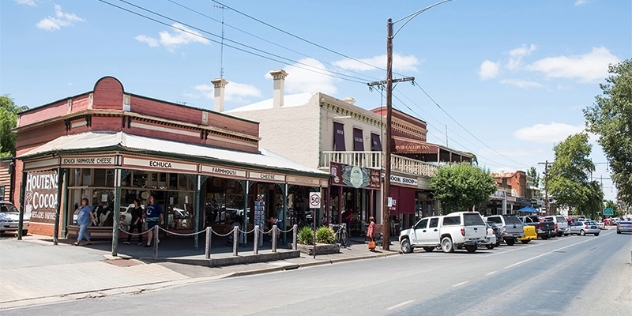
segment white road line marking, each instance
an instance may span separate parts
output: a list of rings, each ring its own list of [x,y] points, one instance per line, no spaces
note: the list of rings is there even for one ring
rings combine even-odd
[[[403,306],[411,303],[415,301],[413,300],[408,300],[410,301],[406,301],[393,306],[387,308],[386,310],[392,310]]]
[[[452,286],[453,287],[457,287],[465,284],[469,282],[470,281],[463,281],[465,282],[458,283]]]
[[[499,271],[494,271],[487,273],[486,276],[492,275],[498,272]]]
[[[562,247],[549,252],[544,253],[516,263],[510,265],[505,267],[504,269],[508,269],[513,267],[530,261],[549,254],[559,251],[566,248],[584,243],[589,241],[593,239],[588,239],[574,244],[573,244]]]

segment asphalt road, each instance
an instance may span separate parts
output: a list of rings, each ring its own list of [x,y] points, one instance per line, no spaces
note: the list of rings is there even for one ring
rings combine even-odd
[[[134,295],[123,295],[82,300],[3,311],[2,315],[164,315],[168,314],[191,315],[385,315],[575,315],[628,315],[632,307],[632,268],[630,264],[632,245],[632,235],[618,235],[612,230],[602,232],[600,236],[574,236],[534,241],[527,245],[502,246],[493,250],[481,249],[472,255],[460,250],[451,254],[417,251],[413,254],[311,267],[288,271],[205,282]]]

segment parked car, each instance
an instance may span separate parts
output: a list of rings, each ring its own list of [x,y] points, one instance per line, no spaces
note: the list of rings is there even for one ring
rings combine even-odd
[[[0,233],[11,232],[18,232],[19,216],[19,210],[11,203],[7,201],[0,201]],[[28,233],[29,223],[29,219],[26,213],[23,219],[22,235],[26,235]]]
[[[570,229],[570,233],[573,234],[578,234],[583,236],[587,234],[593,234],[597,237],[599,235],[600,231],[596,222],[592,221],[576,221],[571,225]]]
[[[567,219],[564,216],[558,215],[554,216],[548,216],[544,217],[546,220],[551,221],[555,223],[555,227],[556,237],[560,237],[564,235],[568,236],[571,233],[568,229],[569,227]]]
[[[412,252],[415,247],[420,247],[428,252],[433,251],[436,247],[440,247],[446,253],[453,252],[455,248],[464,247],[467,251],[471,253],[475,252],[479,244],[485,241],[486,225],[482,218],[478,212],[457,212],[442,216],[428,217],[420,220],[411,228],[400,232],[399,239],[402,252],[407,253]]]
[[[531,215],[527,216],[522,216],[518,218],[525,224],[530,226],[534,226],[539,237],[543,239],[547,239],[550,237],[555,236],[554,230],[555,224],[550,221],[546,221],[543,217],[536,215]]]
[[[526,244],[530,242],[532,240],[537,240],[538,237],[535,226],[533,226],[525,225],[524,227],[523,225],[524,233],[524,237],[518,238],[518,239],[521,243]]]
[[[603,222],[598,222],[598,226],[600,230],[604,230],[606,229],[605,225],[606,226],[604,222],[602,221]]]
[[[524,232],[523,227],[524,225],[520,219],[514,215],[504,214],[506,215],[494,215],[487,217],[487,221],[491,221],[500,227],[502,235],[502,239],[508,246],[513,246],[517,239],[524,236]]]
[[[617,226],[617,234],[620,234],[624,232],[632,232],[632,221],[620,221]]]

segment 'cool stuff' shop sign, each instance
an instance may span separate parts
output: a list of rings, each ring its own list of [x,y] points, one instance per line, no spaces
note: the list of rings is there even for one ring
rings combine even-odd
[[[39,172],[31,172],[27,174],[24,202],[25,202],[25,218],[30,218],[30,222],[50,223],[54,223],[57,205],[58,175],[56,170]]]

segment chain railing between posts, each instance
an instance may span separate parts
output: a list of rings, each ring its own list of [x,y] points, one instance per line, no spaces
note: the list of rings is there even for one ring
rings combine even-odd
[[[269,231],[261,230],[259,225],[255,225],[253,229],[249,231],[244,231],[238,226],[234,226],[228,233],[223,234],[213,231],[212,227],[206,227],[206,229],[198,232],[190,233],[179,233],[167,230],[157,225],[152,228],[153,232],[153,259],[157,259],[158,255],[158,250],[159,240],[158,235],[160,230],[168,234],[176,236],[189,237],[204,233],[206,234],[205,245],[205,259],[211,259],[212,238],[213,234],[217,235],[219,237],[229,237],[232,233],[233,256],[238,256],[239,235],[242,234],[244,241],[247,241],[247,235],[252,233],[254,236],[254,242],[253,251],[255,255],[258,254],[259,248],[259,239],[264,235],[271,234],[272,244],[272,252],[277,252],[277,240],[281,233],[287,233],[292,232],[293,234],[292,250],[297,250],[297,236],[298,228],[295,224],[292,228],[285,230],[278,229],[277,225],[273,225]],[[148,234],[151,230],[140,233],[132,233],[120,227],[118,229],[124,233],[133,236]]]

